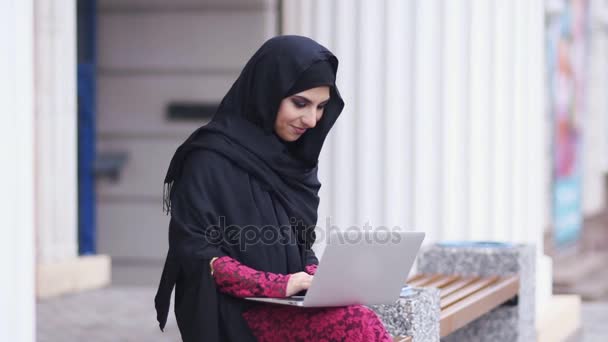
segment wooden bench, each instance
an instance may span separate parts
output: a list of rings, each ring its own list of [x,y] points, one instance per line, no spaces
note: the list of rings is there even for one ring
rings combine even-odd
[[[432,287],[440,289],[440,337],[446,336],[508,301],[516,298],[519,290],[519,279],[518,275],[508,276],[468,276],[433,274],[417,274],[408,279],[407,284],[413,287]],[[399,336],[393,339],[400,342],[412,341],[410,337]]]

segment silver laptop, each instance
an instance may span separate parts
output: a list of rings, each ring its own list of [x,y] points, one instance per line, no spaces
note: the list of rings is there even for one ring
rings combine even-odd
[[[284,298],[247,297],[248,300],[295,306],[310,307],[328,307],[361,304],[365,305],[388,304],[394,303],[399,297],[425,235],[423,232],[390,232],[382,231],[376,232],[366,231],[364,232],[332,232],[329,237],[328,243],[311,285],[304,296],[295,296]]]

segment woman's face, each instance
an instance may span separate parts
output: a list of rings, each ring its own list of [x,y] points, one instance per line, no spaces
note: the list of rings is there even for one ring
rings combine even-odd
[[[314,128],[323,115],[325,105],[329,102],[330,96],[329,86],[319,86],[295,94],[285,98],[281,101],[274,127],[276,134],[285,141],[291,142],[298,139],[309,129]]]

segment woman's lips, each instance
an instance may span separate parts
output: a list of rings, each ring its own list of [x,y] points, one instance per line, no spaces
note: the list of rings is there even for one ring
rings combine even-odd
[[[301,128],[294,126],[292,126],[293,129],[296,134],[303,134],[306,130],[305,128]]]

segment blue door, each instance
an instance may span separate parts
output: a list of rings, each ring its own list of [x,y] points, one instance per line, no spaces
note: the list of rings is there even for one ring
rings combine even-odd
[[[77,46],[78,56],[77,84],[78,100],[78,226],[79,255],[96,254],[96,231],[94,166],[95,160],[95,138],[96,70],[96,0],[77,0],[77,22],[78,42]]]

